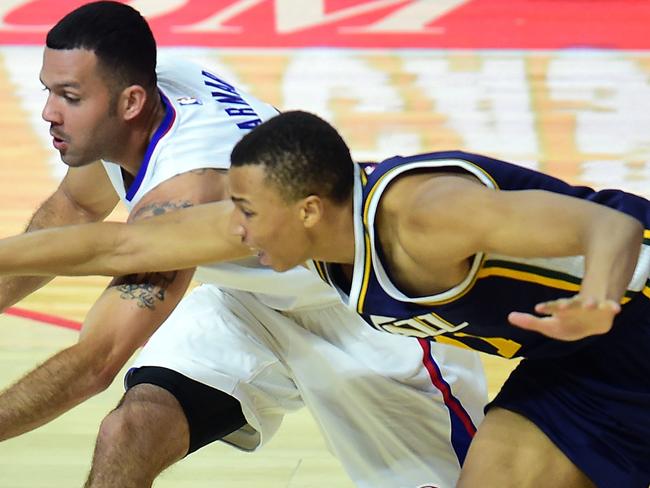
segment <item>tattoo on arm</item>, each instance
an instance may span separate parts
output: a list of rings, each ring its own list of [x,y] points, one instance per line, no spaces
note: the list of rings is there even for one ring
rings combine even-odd
[[[142,273],[123,276],[114,279],[109,286],[114,287],[120,292],[120,298],[127,300],[135,300],[139,308],[155,310],[156,304],[165,300],[166,291],[177,276],[177,271],[170,272]],[[129,216],[129,221],[147,218],[175,211],[182,208],[190,207],[194,204],[188,200],[172,201],[155,202],[138,209]]]
[[[140,208],[131,215],[130,216],[129,220],[133,221],[142,218],[146,218],[160,215],[183,208],[191,207],[193,202],[187,201],[173,202],[158,202],[147,205]]]
[[[157,302],[164,301],[167,288],[173,282],[177,275],[178,271],[162,272],[136,274],[128,275],[114,279],[110,286],[115,286],[120,293],[120,298],[127,300],[136,300],[137,306],[145,309],[154,310]]]

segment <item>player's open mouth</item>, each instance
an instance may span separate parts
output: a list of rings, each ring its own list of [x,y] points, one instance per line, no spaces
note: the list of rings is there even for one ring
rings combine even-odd
[[[66,148],[67,147],[67,143],[63,140],[55,137],[54,139],[53,137],[53,146],[58,150],[62,150]]]

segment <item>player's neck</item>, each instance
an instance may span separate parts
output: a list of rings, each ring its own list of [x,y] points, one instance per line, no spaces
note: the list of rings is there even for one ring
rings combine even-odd
[[[354,263],[355,247],[353,212],[352,200],[342,205],[333,207],[327,214],[324,221],[314,233],[314,243],[312,255],[315,260],[322,261],[347,264]]]
[[[126,171],[134,176],[137,174],[144,160],[145,155],[154,135],[160,126],[165,116],[165,106],[160,98],[156,97],[142,109],[142,113],[127,125],[124,136],[115,156],[109,160],[118,164]]]

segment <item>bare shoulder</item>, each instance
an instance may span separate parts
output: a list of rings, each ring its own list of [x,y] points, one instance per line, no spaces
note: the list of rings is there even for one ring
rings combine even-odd
[[[148,193],[161,195],[165,194],[194,196],[200,200],[209,201],[226,198],[227,178],[227,172],[217,169],[207,168],[193,170],[178,174],[162,182]]]
[[[225,172],[211,169],[201,169],[182,173],[164,181],[147,193],[133,209],[129,218],[130,221],[161,214],[203,203],[219,201],[227,199],[227,176]]]
[[[227,193],[228,181],[227,173],[214,169],[200,169],[178,174],[164,181],[150,191],[142,198],[141,203],[149,202],[173,200],[177,202],[181,202],[185,201],[194,204],[216,201],[226,199],[228,195]]]
[[[473,242],[468,233],[464,212],[472,206],[458,201],[466,198],[458,194],[471,193],[475,187],[480,188],[480,183],[471,178],[451,173],[418,172],[399,178],[388,187],[378,211],[377,222],[382,248],[393,268],[396,278],[405,289],[422,294],[431,294],[454,286],[463,279],[467,272],[467,260],[473,253]]]
[[[482,186],[480,182],[470,175],[424,171],[411,174],[400,177],[390,184],[383,196],[380,205],[380,211],[386,215],[390,215],[392,219],[398,219],[402,225],[414,225],[418,228],[422,223],[422,219],[428,220],[437,215],[444,216],[450,214],[450,207],[455,205],[462,199],[464,194]]]

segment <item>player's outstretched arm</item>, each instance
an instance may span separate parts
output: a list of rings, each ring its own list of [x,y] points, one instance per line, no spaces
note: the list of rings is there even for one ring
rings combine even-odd
[[[50,227],[89,222],[99,221],[106,217],[115,206],[118,199],[100,163],[96,163],[80,168],[70,168],[58,188],[35,212],[26,229],[27,233]],[[56,272],[51,273],[39,273],[40,276],[5,276],[0,278],[0,312],[49,282]],[[30,250],[34,253],[42,253],[42,258],[47,258],[48,247],[41,246]],[[9,261],[19,255],[17,251],[9,249],[6,257]],[[30,274],[17,270],[13,275]]]
[[[633,276],[641,247],[644,229],[639,221],[621,212],[587,201],[546,192],[500,192],[509,200],[510,207],[521,204],[514,214],[523,232],[522,245],[530,245],[532,250],[542,256],[561,256],[582,255],[585,259],[585,270],[579,293],[572,298],[555,300],[538,304],[535,309],[536,314],[511,312],[509,319],[512,324],[562,340],[577,340],[588,336],[606,333],[611,329],[615,316],[621,311],[620,302]],[[524,225],[525,214],[529,214],[531,223]],[[526,252],[519,246],[515,251]],[[545,246],[551,249],[544,254]],[[516,230],[511,227],[512,236]]]
[[[251,251],[229,230],[229,222],[232,205],[228,200],[185,208],[148,219],[126,224],[105,222],[46,229],[0,240],[0,274],[63,275],[99,275],[116,276],[145,271],[166,271],[191,267],[201,264],[231,260],[250,255]]]

